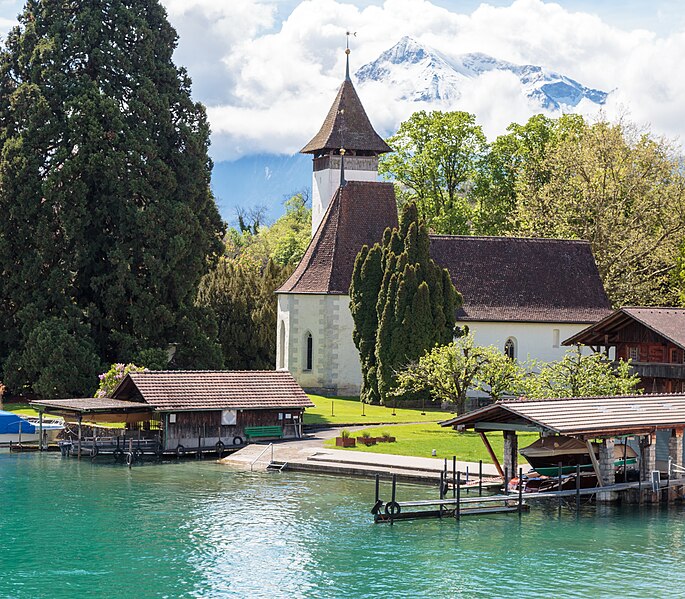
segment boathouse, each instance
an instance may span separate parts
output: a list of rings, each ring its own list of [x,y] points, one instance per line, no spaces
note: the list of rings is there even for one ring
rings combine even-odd
[[[654,472],[669,473],[669,465],[683,466],[683,432],[685,428],[685,394],[592,397],[532,400],[526,399],[498,401],[488,406],[442,422],[443,427],[452,427],[457,431],[473,430],[479,433],[493,460],[503,476],[514,476],[518,471],[518,432],[536,432],[545,437],[558,435],[574,438],[587,444],[597,479],[602,487],[615,484],[614,443],[619,439],[638,447],[640,478],[645,481],[651,480]],[[492,431],[502,431],[504,438],[504,461],[499,462],[485,434]],[[667,460],[657,460],[657,434],[667,435]],[[597,460],[591,444],[594,440],[599,443],[599,456]]]
[[[602,351],[616,359],[631,360],[632,366],[641,379],[641,386],[647,393],[685,393],[685,308],[623,307],[564,341],[563,345],[584,345],[592,347],[598,352]]]
[[[252,439],[267,438],[297,438],[301,436],[304,409],[314,405],[294,379],[288,372],[264,371],[146,371],[127,374],[109,398],[94,398],[33,401],[32,405],[40,412],[60,415],[78,424],[78,445],[84,445],[81,429],[83,423],[126,423],[123,435],[108,442],[117,444],[115,449],[125,451],[128,444],[140,448],[142,452],[184,454],[238,447]],[[97,445],[97,439],[88,442],[91,450]],[[99,449],[104,450],[106,443],[101,439]]]

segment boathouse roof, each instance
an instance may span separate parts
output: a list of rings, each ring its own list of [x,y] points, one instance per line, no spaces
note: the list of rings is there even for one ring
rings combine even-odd
[[[315,406],[289,372],[285,371],[144,371],[128,373],[112,394],[114,399],[141,401],[159,411],[186,411],[236,409],[295,409]]]
[[[590,346],[611,344],[616,341],[618,333],[632,322],[636,322],[683,349],[685,349],[685,308],[661,307],[623,307],[564,341],[562,345],[572,345],[581,344]]]
[[[503,430],[536,431],[590,438],[601,437],[612,437],[625,434],[648,434],[661,429],[685,429],[685,394],[613,396],[531,400],[525,399],[499,401],[485,407],[440,423],[444,427],[450,426],[459,429],[473,429],[478,431]]]

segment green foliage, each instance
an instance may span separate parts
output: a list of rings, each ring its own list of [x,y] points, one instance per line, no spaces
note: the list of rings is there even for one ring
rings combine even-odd
[[[169,351],[161,348],[148,348],[140,351],[134,358],[134,363],[139,364],[147,370],[165,370],[168,366],[170,359]]]
[[[480,126],[476,124],[474,115],[464,112],[418,111],[401,124],[398,132],[387,140],[394,152],[381,158],[379,172],[395,180],[400,203],[415,202],[422,217],[430,229],[439,233],[469,234],[472,211],[468,196],[469,188],[476,175],[486,147],[485,137]]]
[[[99,375],[100,385],[94,396],[97,398],[103,398],[110,397],[120,383],[126,376],[129,372],[145,372],[147,369],[132,363],[127,364],[117,363],[111,365],[109,370]]]
[[[308,206],[307,193],[297,193],[285,201],[285,214],[268,227],[261,224],[262,216],[257,214],[251,218],[250,224],[242,223],[239,230],[233,228],[229,229],[225,239],[226,255],[231,258],[238,258],[251,261],[261,265],[265,264],[270,260],[280,266],[297,265],[304,254],[311,238],[311,210]]]
[[[681,306],[685,306],[685,240],[681,243],[676,261],[676,268],[674,269],[673,278],[675,288],[678,295],[678,301]]]
[[[640,382],[639,376],[631,373],[630,363],[622,360],[612,364],[603,354],[597,353],[583,355],[579,346],[567,352],[562,360],[548,363],[539,362],[533,363],[532,367],[540,372],[528,376],[525,380],[525,395],[531,398],[550,398],[632,394],[640,392],[637,388]]]
[[[97,375],[102,366],[89,335],[88,327],[76,322],[52,317],[38,323],[30,332],[22,349],[13,353],[5,364],[5,382],[18,393],[35,393],[39,398],[47,399],[91,396],[96,385]]]
[[[218,336],[224,363],[230,369],[272,369],[276,359],[277,304],[273,293],[286,279],[292,271],[292,267],[279,265],[270,260],[262,267],[249,260],[222,258],[214,270],[203,279],[198,294],[198,304],[212,311],[216,318]]]
[[[75,319],[87,325],[79,342],[88,347],[92,338],[97,356],[105,362],[131,357],[143,349],[178,342],[181,357],[212,348],[201,316],[191,310],[200,279],[221,251],[222,222],[210,191],[209,128],[203,106],[192,102],[189,76],[171,62],[177,35],[167,21],[165,10],[157,0],[93,0],[86,3],[29,1],[0,54],[0,236],[0,358],[6,373],[22,361],[9,354],[26,345],[30,334],[44,318]],[[189,327],[196,335],[195,348],[184,348]],[[43,383],[33,389],[45,393]]]
[[[429,255],[429,241],[427,228],[419,219],[416,204],[405,205],[398,230],[386,231],[382,244],[377,244],[371,249],[364,247],[358,256],[355,264],[350,292],[350,307],[354,322],[353,338],[360,353],[363,378],[361,398],[368,403],[386,402],[396,384],[396,372],[407,364],[417,359],[434,345],[447,343],[453,337],[456,311],[461,304],[461,297],[456,291],[447,272],[436,265]]]

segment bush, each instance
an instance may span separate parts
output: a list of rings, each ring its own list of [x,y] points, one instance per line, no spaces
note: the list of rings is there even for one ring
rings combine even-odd
[[[340,434],[340,436],[344,439],[350,438],[350,431],[346,429],[343,429]]]

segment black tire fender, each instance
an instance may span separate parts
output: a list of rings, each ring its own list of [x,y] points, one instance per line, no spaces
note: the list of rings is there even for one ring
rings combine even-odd
[[[391,501],[385,505],[384,511],[387,516],[398,516],[401,512],[401,506],[395,501]]]
[[[135,457],[133,453],[127,452],[126,455],[126,461],[127,465],[131,466],[134,462],[135,461]]]
[[[220,453],[224,451],[225,447],[225,445],[222,441],[218,441],[215,445],[216,450]]]
[[[179,444],[176,448],[175,452],[178,457],[184,456],[186,451],[184,446]]]
[[[241,438],[243,437],[237,436],[233,438],[233,445],[237,446],[243,444],[243,439]]]

